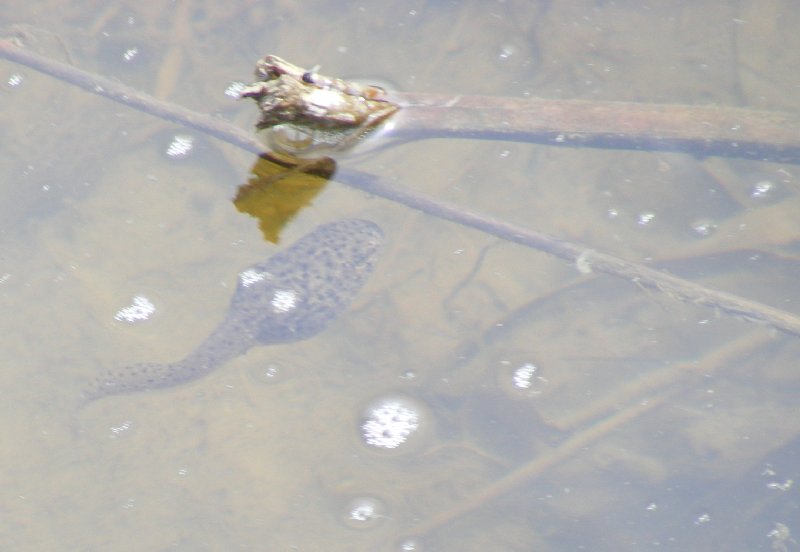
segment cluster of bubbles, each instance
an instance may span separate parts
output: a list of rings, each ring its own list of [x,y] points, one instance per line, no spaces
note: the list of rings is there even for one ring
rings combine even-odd
[[[151,319],[156,312],[156,307],[150,299],[143,295],[135,295],[132,299],[130,304],[118,310],[114,315],[114,319],[120,322],[125,322],[131,324],[143,322]]]
[[[390,451],[405,448],[409,442],[413,441],[421,427],[428,425],[427,407],[419,401],[403,395],[387,395],[372,401],[365,410],[360,426],[362,440],[367,445],[375,449]]]
[[[750,191],[750,197],[755,199],[759,199],[767,197],[773,192],[775,188],[775,184],[768,180],[762,180],[754,184]]]
[[[195,141],[193,135],[181,133],[179,134],[175,134],[167,145],[165,153],[169,159],[182,159],[188,157],[193,152]]]
[[[499,364],[503,368],[500,372],[500,387],[504,389],[508,395],[519,398],[534,397],[541,395],[550,381],[544,376],[540,365],[536,362],[529,360],[516,361],[506,360],[500,360]]]

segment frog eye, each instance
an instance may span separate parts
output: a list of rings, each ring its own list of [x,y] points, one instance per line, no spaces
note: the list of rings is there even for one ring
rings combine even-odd
[[[303,73],[302,78],[303,82],[307,83],[308,84],[314,84],[314,76],[312,72],[308,71]]]
[[[369,100],[374,100],[383,98],[386,94],[386,90],[383,88],[375,85],[371,85],[363,88],[361,95]]]

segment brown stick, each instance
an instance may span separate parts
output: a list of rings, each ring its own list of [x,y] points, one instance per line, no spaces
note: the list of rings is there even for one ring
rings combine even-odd
[[[699,361],[680,362],[648,374],[641,381],[622,386],[621,390],[580,413],[572,422],[583,423],[606,411],[607,415],[591,425],[575,433],[555,448],[545,451],[532,460],[462,500],[449,509],[443,510],[419,523],[408,531],[409,536],[418,537],[426,535],[467,514],[477,511],[503,496],[518,490],[531,483],[549,469],[568,460],[621,426],[635,420],[645,413],[664,403],[670,398],[692,388],[703,375],[712,374],[734,363],[744,355],[769,342],[771,337],[758,333],[727,344],[723,348],[712,351]],[[627,404],[627,407],[617,410],[619,404]],[[648,398],[642,399],[648,392],[653,394]]]
[[[193,111],[178,105],[159,101],[154,97],[122,84],[39,55],[26,49],[16,46],[7,40],[0,39],[0,56],[54,77],[90,92],[163,119],[192,128],[215,137],[258,155],[264,152],[264,146],[254,138],[252,134],[230,124],[223,120]]]
[[[693,304],[710,307],[747,321],[764,323],[789,334],[800,336],[800,319],[797,315],[731,294],[708,288],[640,264],[595,251],[579,243],[558,239],[549,235],[506,222],[447,202],[430,198],[409,190],[393,187],[370,175],[346,169],[338,172],[334,178],[351,186],[388,199],[428,214],[480,230],[503,239],[540,250],[576,264],[583,271],[596,271],[622,278],[642,287],[661,292],[674,299]]]
[[[396,131],[399,138],[414,138],[457,137],[529,142],[562,146],[636,150],[678,151],[698,156],[719,156],[800,164],[800,115],[796,114],[731,107],[628,103],[622,102],[425,94],[396,94],[392,99],[403,107]]]
[[[540,250],[578,264],[585,270],[594,270],[625,279],[647,288],[663,292],[674,299],[710,307],[743,319],[764,323],[789,334],[800,336],[800,317],[782,310],[702,286],[617,257],[596,252],[582,245],[502,221],[481,213],[470,211],[454,204],[431,198],[410,190],[389,186],[373,175],[350,169],[337,171],[335,179],[344,184],[404,205],[427,214],[486,232],[500,238]],[[0,56],[22,64],[133,108],[198,130],[272,160],[284,166],[295,166],[290,163],[269,153],[247,132],[223,120],[195,112],[180,106],[162,102],[153,97],[116,82],[43,57],[18,47],[6,40],[0,40]]]
[[[639,399],[617,412],[599,421],[593,426],[575,434],[557,447],[541,453],[537,458],[504,476],[485,488],[467,497],[452,508],[434,515],[410,529],[408,537],[421,537],[463,516],[480,508],[506,494],[518,489],[529,483],[547,470],[563,462],[620,427],[636,419],[645,413],[665,403],[667,398],[675,394],[674,390],[665,392],[661,396]]]
[[[800,164],[800,115],[729,107],[642,104],[619,102],[591,102],[579,100],[551,100],[524,98],[397,93],[394,99],[404,106],[393,134],[398,140],[443,137],[508,140],[566,146],[618,149],[680,151],[700,156],[714,155]],[[250,134],[203,115],[172,104],[165,109],[157,103],[148,102],[151,97],[109,80],[48,59],[13,45],[9,40],[0,40],[0,56],[64,80],[82,88],[160,117],[192,127],[256,153],[263,153],[263,148]]]

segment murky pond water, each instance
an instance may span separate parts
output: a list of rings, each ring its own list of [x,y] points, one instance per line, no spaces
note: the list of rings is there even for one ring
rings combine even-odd
[[[794,550],[797,544],[798,338],[614,278],[580,271],[563,261],[333,182],[285,228],[279,245],[265,243],[256,223],[230,203],[255,162],[253,156],[198,133],[83,92],[25,67],[0,60],[3,182],[0,186],[0,344],[4,380],[0,424],[4,439],[0,483],[5,492],[0,541],[3,550]],[[307,68],[320,63],[325,74],[385,82],[405,91],[720,105],[798,112],[799,15],[792,2],[402,2],[178,2],[173,5],[78,2],[33,8],[22,2],[2,18],[3,30],[42,54],[118,79],[158,97],[251,128],[256,109],[223,94],[230,81],[250,81],[255,60],[271,52]],[[339,162],[392,184],[637,262],[798,314],[798,168],[791,165],[666,153],[556,148],[531,144],[452,139],[412,141]],[[115,396],[80,408],[79,392],[103,371],[139,362],[169,362],[190,352],[224,317],[240,270],[283,249],[321,224],[347,217],[375,221],[384,231],[384,248],[366,285],[331,327],[309,340],[256,348],[197,382],[156,392]]]

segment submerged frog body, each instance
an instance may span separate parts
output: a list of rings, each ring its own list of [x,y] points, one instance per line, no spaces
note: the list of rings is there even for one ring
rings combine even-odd
[[[274,256],[241,272],[226,318],[192,353],[182,360],[168,364],[143,363],[109,370],[91,384],[83,394],[85,400],[90,401],[110,395],[170,387],[200,378],[254,346],[290,342],[307,339],[320,332],[348,306],[371,272],[382,238],[382,232],[376,224],[362,220],[344,220],[323,225]]]

